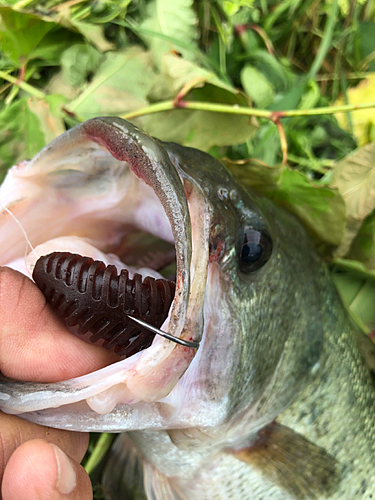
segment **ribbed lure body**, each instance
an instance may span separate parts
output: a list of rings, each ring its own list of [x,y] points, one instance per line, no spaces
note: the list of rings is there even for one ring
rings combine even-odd
[[[118,276],[115,265],[106,266],[103,262],[67,252],[54,252],[39,259],[36,263],[33,274],[34,280],[45,296],[47,301],[66,322],[68,326],[79,326],[78,334],[92,332],[91,343],[104,339],[103,347],[114,350],[117,354],[130,356],[135,353],[150,346],[155,335],[134,323],[127,315],[131,315],[159,328],[167,317],[174,295],[175,285],[172,281],[147,277],[143,279],[140,274],[135,274],[131,280],[128,272],[125,268]]]

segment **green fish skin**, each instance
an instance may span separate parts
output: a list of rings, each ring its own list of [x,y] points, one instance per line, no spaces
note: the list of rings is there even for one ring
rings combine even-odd
[[[357,340],[364,344],[344,307],[325,267],[300,221],[265,198],[245,190],[218,161],[203,152],[154,139],[124,120],[108,117],[89,120],[56,139],[25,167],[28,184],[42,185],[68,205],[58,209],[62,214],[79,203],[80,208],[95,196],[98,203],[111,203],[112,219],[105,224],[126,239],[125,220],[176,246],[177,290],[166,332],[201,343],[196,351],[159,338],[143,352],[84,377],[52,384],[0,381],[0,405],[3,411],[18,412],[22,417],[41,424],[73,430],[123,432],[115,443],[102,480],[111,500],[130,498],[154,500],[375,500],[375,394],[372,375],[361,354]],[[15,184],[21,193],[22,182],[11,170],[0,191],[5,206],[10,206],[32,241],[41,246],[29,207],[40,206],[25,192],[21,209],[10,196]],[[15,244],[0,217],[3,264],[23,255],[24,243]],[[85,213],[85,239],[93,244],[97,241],[97,220]],[[118,185],[126,192],[126,200],[118,203],[118,212],[112,201]],[[98,248],[105,253],[105,235]],[[75,234],[79,233],[79,219],[74,224]],[[57,235],[69,239],[69,232]]]
[[[123,456],[132,457],[131,466],[145,458],[143,481],[146,486],[147,498],[203,500],[208,499],[232,500],[375,499],[375,431],[374,418],[375,403],[373,379],[358,348],[359,336],[333,285],[326,267],[319,259],[307,234],[295,218],[269,202],[244,191],[226,174],[216,161],[197,151],[167,144],[171,157],[186,173],[191,182],[194,177],[208,194],[216,224],[211,233],[211,241],[215,243],[215,233],[224,234],[226,249],[217,264],[223,263],[220,270],[221,293],[216,299],[228,306],[228,323],[233,317],[237,330],[231,341],[242,343],[241,354],[236,364],[236,374],[231,385],[226,416],[220,427],[163,431],[158,433],[149,431],[135,432],[119,437],[104,477],[106,486],[115,477],[129,488],[131,481],[127,468],[116,471],[114,461]],[[247,276],[239,276],[238,268],[226,257],[235,246],[236,235],[245,221],[243,213],[254,211],[254,201],[260,209],[262,219],[267,221],[274,244],[274,254],[265,267]],[[219,393],[222,378],[218,375],[216,388],[207,368],[220,353],[219,340],[212,342],[200,374],[215,395]],[[250,421],[266,419],[275,414],[276,421],[265,426],[256,437],[250,435],[247,447],[239,436]],[[214,191],[224,185],[228,191],[235,190],[237,197],[229,201],[230,209],[214,203]],[[214,443],[225,435],[227,441],[233,440],[236,444],[216,452]],[[180,469],[183,473],[169,472],[168,467]],[[230,219],[227,211],[241,213]],[[205,300],[215,300],[210,293]],[[207,458],[201,461],[203,449]],[[370,343],[364,347],[374,351]],[[227,364],[234,360],[227,356]]]

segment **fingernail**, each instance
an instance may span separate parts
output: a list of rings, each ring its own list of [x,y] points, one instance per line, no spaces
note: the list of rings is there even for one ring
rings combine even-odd
[[[54,450],[57,464],[58,472],[57,479],[55,487],[61,494],[67,495],[72,492],[76,485],[76,475],[73,467],[71,462],[67,456],[60,448],[55,445],[50,443]]]

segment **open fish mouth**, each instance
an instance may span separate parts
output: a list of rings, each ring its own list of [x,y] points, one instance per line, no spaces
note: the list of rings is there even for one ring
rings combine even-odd
[[[29,162],[24,162],[11,169],[0,190],[1,201],[0,232],[1,245],[0,264],[9,266],[31,275],[38,258],[52,252],[72,252],[128,270],[130,278],[137,272],[143,277],[162,278],[161,269],[167,278],[176,279],[176,288],[167,319],[161,327],[174,337],[195,343],[200,341],[203,328],[203,305],[208,257],[208,240],[205,219],[202,215],[203,196],[199,189],[167,152],[162,143],[153,139],[130,123],[117,118],[96,118],[75,127],[56,139]],[[28,390],[23,382],[3,382],[0,387],[0,403],[5,411],[16,413],[32,412],[63,405],[87,407],[104,415],[113,410],[117,404],[133,405],[139,402],[154,402],[163,398],[171,391],[190,364],[195,354],[195,349],[177,344],[156,335],[151,346],[96,372],[63,382],[43,384],[28,384]],[[20,225],[33,246],[33,250],[25,259],[25,237]]]

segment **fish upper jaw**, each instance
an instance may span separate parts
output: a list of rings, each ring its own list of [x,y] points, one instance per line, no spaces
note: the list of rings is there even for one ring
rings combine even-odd
[[[1,188],[2,200],[24,228],[34,246],[45,244],[48,228],[32,219],[46,211],[51,222],[52,238],[68,237],[71,227],[66,219],[59,226],[58,215],[73,216],[88,202],[91,208],[82,215],[82,221],[92,218],[82,234],[86,243],[90,241],[89,229],[93,228],[91,241],[96,243],[100,237],[95,231],[95,215],[104,227],[106,220],[98,206],[98,194],[103,188],[114,221],[103,248],[125,219],[127,224],[126,203],[118,189],[126,177],[140,196],[129,204],[134,208],[130,219],[148,196],[159,199],[170,224],[176,251],[176,291],[168,322],[163,326],[171,335],[199,342],[203,327],[203,303],[208,261],[208,220],[201,192],[181,179],[163,147],[132,124],[116,118],[96,118],[73,128],[48,145],[30,162],[19,167],[13,167]],[[37,384],[0,382],[0,401],[5,412],[20,413],[78,403],[85,400],[99,413],[108,413],[119,401],[129,404],[158,401],[167,395],[185,372],[195,355],[194,349],[177,345],[165,339],[157,338],[150,348],[127,359],[88,375],[67,381],[51,384]],[[10,249],[2,259],[3,266],[22,257],[24,246],[21,238],[15,255]],[[9,239],[8,226],[15,221],[9,220],[8,213],[2,213],[0,221],[0,239]],[[126,196],[132,197],[132,191],[124,186]],[[22,190],[23,196],[20,204],[19,194]],[[47,191],[49,200],[42,197]],[[110,397],[105,398],[105,390]]]

